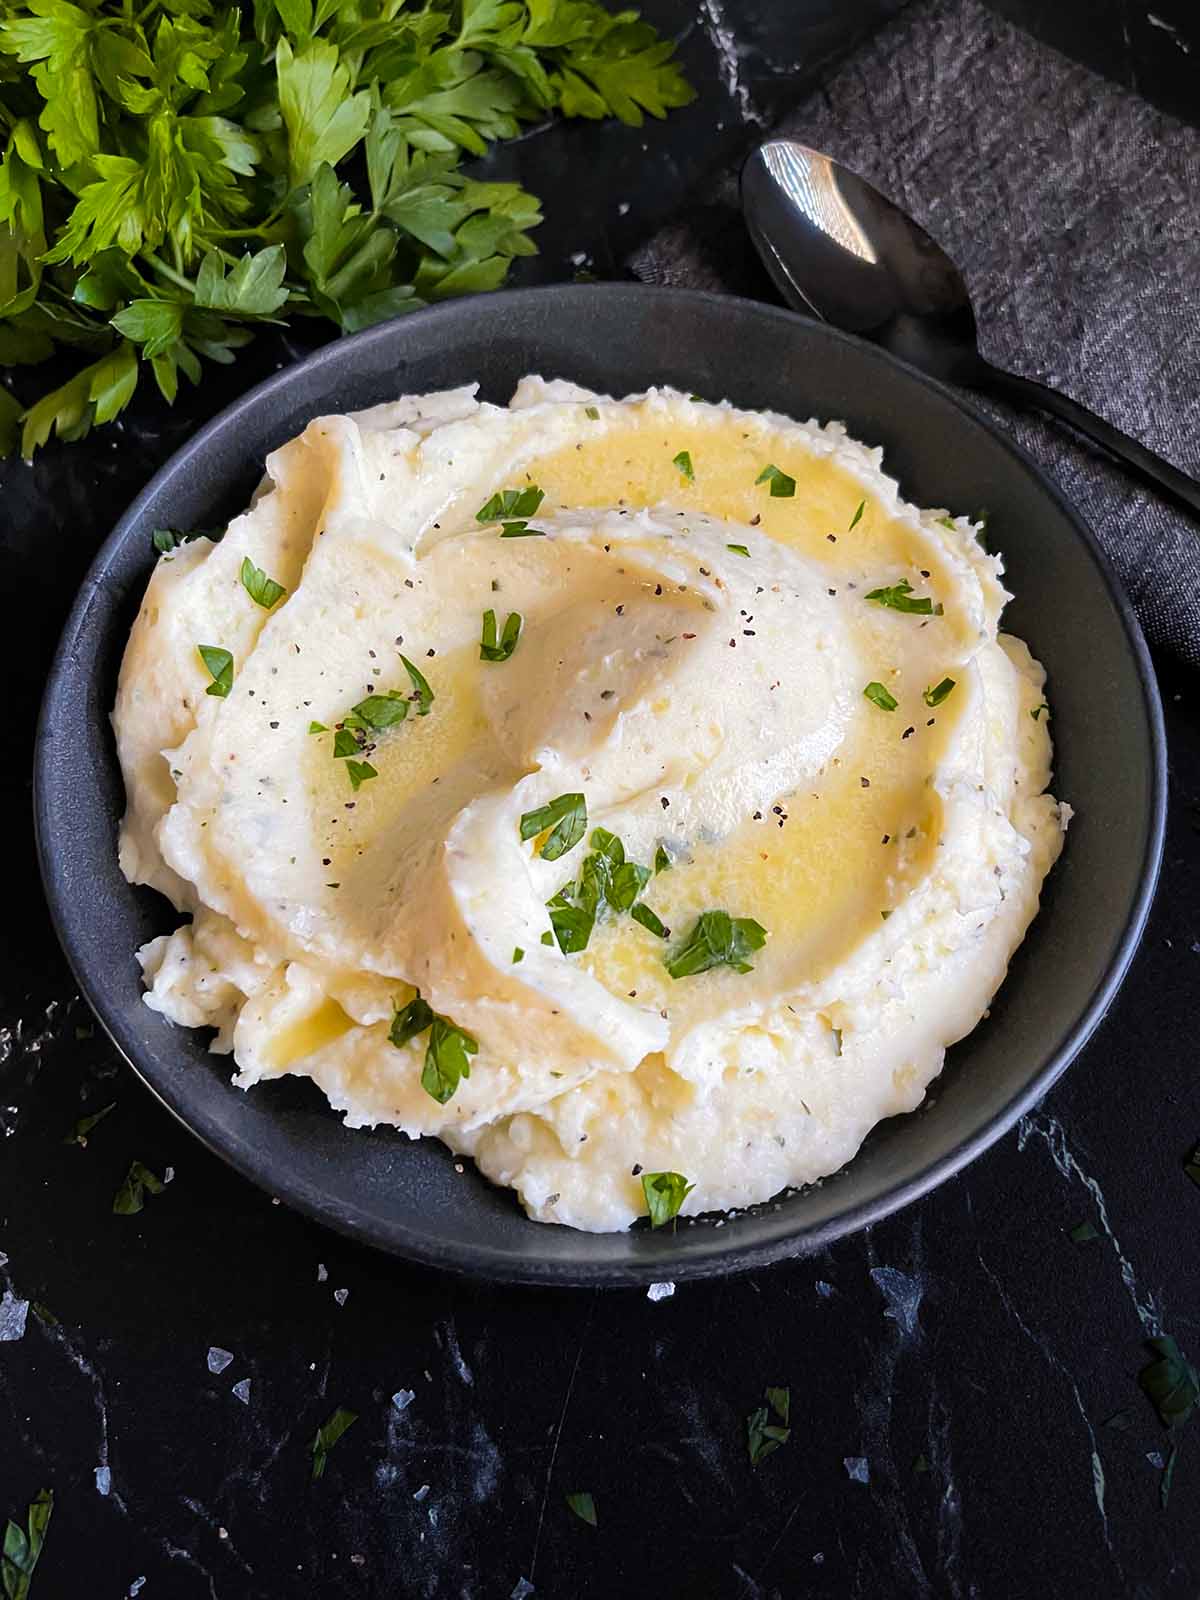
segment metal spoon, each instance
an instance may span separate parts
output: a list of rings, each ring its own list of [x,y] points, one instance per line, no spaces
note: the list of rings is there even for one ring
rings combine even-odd
[[[1041,383],[995,368],[980,355],[974,314],[963,277],[945,252],[916,222],[855,173],[822,154],[788,138],[765,141],[748,157],[741,174],[742,206],[751,237],[776,286],[790,304],[873,341],[932,376],[1051,413],[1123,462],[1141,477],[1195,514],[1200,514],[1200,483],[1065,395]]]

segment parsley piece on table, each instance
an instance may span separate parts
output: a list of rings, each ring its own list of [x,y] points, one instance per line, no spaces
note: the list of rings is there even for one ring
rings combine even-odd
[[[234,664],[232,654],[225,648],[206,645],[198,645],[198,652],[213,681],[206,689],[206,694],[217,697],[227,697],[232,687],[234,675]]]
[[[115,1109],[116,1102],[112,1102],[98,1111],[79,1119],[75,1124],[71,1133],[62,1141],[66,1144],[86,1146],[88,1134],[106,1117]]]
[[[1077,1245],[1082,1245],[1092,1242],[1100,1237],[1100,1233],[1090,1221],[1085,1221],[1070,1229],[1069,1234],[1071,1241]]]
[[[790,1437],[790,1388],[767,1388],[766,1393],[768,1404],[758,1408],[746,1418],[748,1454],[752,1465],[757,1465],[774,1451],[787,1443]]]
[[[133,1160],[127,1174],[113,1199],[112,1210],[117,1215],[132,1215],[142,1211],[146,1194],[156,1196],[162,1193],[165,1186],[163,1181],[139,1160]]]
[[[253,563],[249,557],[245,557],[241,565],[240,574],[241,583],[255,603],[267,610],[272,609],[287,592],[286,588],[275,581]]]
[[[340,1405],[317,1431],[311,1444],[312,1460],[312,1478],[315,1482],[323,1476],[326,1468],[328,1453],[358,1419],[358,1414]]]
[[[893,712],[898,706],[898,702],[890,693],[883,684],[873,681],[866,685],[863,691],[864,697],[886,712]]]
[[[1139,1384],[1155,1408],[1164,1426],[1173,1429],[1185,1423],[1200,1402],[1200,1374],[1183,1355],[1174,1337],[1163,1335],[1148,1341],[1148,1346],[1155,1356],[1154,1360],[1141,1369],[1138,1376]]]
[[[689,482],[694,482],[695,476],[690,452],[683,450],[676,454],[672,459],[672,464],[676,467],[683,478]]]
[[[929,596],[913,596],[911,584],[906,580],[901,580],[897,585],[879,588],[866,594],[865,600],[905,613],[925,615],[942,615],[943,609],[940,603],[936,606]]]
[[[775,465],[767,464],[755,480],[755,484],[769,483],[769,491],[772,498],[789,498],[794,496],[796,486],[795,479],[782,471]]]
[[[733,918],[725,910],[712,910],[702,913],[688,936],[665,963],[670,977],[677,979],[700,974],[724,964],[741,973],[752,971],[752,965],[745,959],[749,954],[762,948],[766,944],[767,933],[758,922],[750,918]]]
[[[480,659],[489,662],[505,662],[511,658],[519,641],[523,624],[521,613],[513,612],[509,614],[502,632],[498,637],[496,613],[490,609],[483,612]]]
[[[53,1490],[41,1489],[27,1508],[25,1528],[10,1519],[6,1525],[0,1562],[0,1575],[6,1600],[27,1600],[31,1592],[31,1582],[42,1551],[54,1504]]]
[[[657,1229],[676,1217],[687,1196],[695,1187],[681,1173],[669,1172],[642,1173],[641,1183],[647,1207],[651,1229]]]
[[[928,707],[935,708],[943,703],[956,686],[956,680],[946,677],[934,686],[928,687],[923,691],[923,700]]]
[[[586,1492],[567,1493],[565,1499],[569,1508],[581,1520],[594,1528],[597,1526],[597,1515],[593,1494]]]
[[[551,830],[539,853],[544,860],[558,859],[578,844],[586,832],[587,818],[586,800],[582,793],[569,793],[557,797],[543,806],[522,815],[519,823],[521,840],[528,840]]]

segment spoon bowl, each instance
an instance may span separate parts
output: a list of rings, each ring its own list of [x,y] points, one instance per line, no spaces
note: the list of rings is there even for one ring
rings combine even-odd
[[[894,355],[936,378],[998,395],[1022,407],[1041,409],[1058,417],[1192,513],[1200,515],[1200,483],[1061,392],[991,365],[979,351],[976,322],[966,283],[951,257],[913,218],[852,170],[791,138],[767,139],[750,154],[741,173],[742,206],[750,236],[784,300],[845,330],[875,341]]]

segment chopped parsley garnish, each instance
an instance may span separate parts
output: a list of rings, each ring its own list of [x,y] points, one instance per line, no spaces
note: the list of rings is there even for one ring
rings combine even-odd
[[[600,413],[597,407],[589,405],[585,409],[585,414],[589,420],[599,420]]]
[[[755,484],[769,483],[771,497],[782,498],[794,497],[796,485],[795,479],[782,471],[775,465],[767,464],[755,480]]]
[[[328,1453],[357,1420],[357,1414],[340,1405],[318,1430],[312,1442],[312,1480],[318,1480],[324,1475]]]
[[[524,949],[518,946],[514,948],[511,960],[513,964],[519,964],[524,958]]]
[[[264,609],[272,609],[287,592],[285,587],[275,581],[253,563],[249,557],[245,557],[241,565],[240,573],[241,583],[253,600]]]
[[[224,529],[198,530],[186,533],[165,529],[158,529],[152,533],[152,546],[159,554],[169,554],[189,543],[204,537],[214,543],[220,541],[224,534]]]
[[[869,592],[864,598],[868,601],[905,613],[928,615],[943,615],[943,609],[940,603],[936,607],[929,596],[913,596],[911,584],[906,580],[901,580],[898,584]]]
[[[113,1200],[112,1211],[119,1215],[132,1215],[142,1211],[146,1194],[157,1195],[162,1193],[165,1186],[162,1180],[140,1161],[134,1159]]]
[[[413,999],[395,1013],[389,1032],[389,1039],[393,1046],[399,1048],[432,1026],[434,1014],[429,1006],[418,993]]]
[[[429,1034],[421,1079],[422,1087],[440,1104],[446,1104],[455,1093],[461,1080],[470,1076],[470,1057],[478,1052],[477,1040],[444,1017],[434,1012],[418,993],[407,1005],[396,1012],[389,1033],[389,1040],[395,1047],[401,1047],[427,1030]]]
[[[309,722],[308,735],[320,734],[328,731],[327,725],[323,724],[315,720]]]
[[[523,625],[521,613],[513,612],[509,614],[502,632],[498,637],[496,613],[490,609],[483,613],[480,659],[491,662],[504,662],[510,659],[518,643]]]
[[[27,1508],[25,1528],[8,1519],[4,1536],[0,1567],[4,1595],[9,1600],[27,1600],[31,1592],[31,1581],[41,1554],[54,1505],[54,1495],[50,1489],[41,1489]]]
[[[336,730],[334,739],[333,754],[335,760],[356,755],[361,747],[355,733],[348,727],[343,727]]]
[[[1077,1245],[1083,1245],[1094,1241],[1100,1237],[1100,1233],[1090,1221],[1085,1221],[1070,1229],[1069,1234],[1071,1241]]]
[[[669,1172],[642,1173],[641,1181],[651,1227],[657,1229],[676,1217],[687,1196],[695,1188],[681,1173]]]
[[[1038,721],[1043,713],[1049,714],[1050,709],[1048,704],[1044,702],[1030,710],[1030,716],[1035,722]]]
[[[657,848],[654,860],[654,874],[656,875],[671,868],[673,864],[664,846],[660,843]]]
[[[633,919],[657,937],[665,939],[669,936],[669,930],[649,907],[640,902],[633,905],[630,913]]]
[[[587,824],[586,800],[582,793],[569,793],[557,797],[545,805],[522,815],[520,822],[520,836],[523,841],[533,838],[549,829],[550,833],[540,851],[541,858],[554,861],[575,847],[585,835]]]
[[[360,761],[351,759],[346,762],[346,769],[352,788],[356,793],[363,783],[377,777],[379,771],[368,761]]]
[[[873,680],[865,686],[863,693],[866,698],[885,712],[893,712],[898,706],[898,701],[890,693],[883,684]]]
[[[112,1102],[97,1112],[80,1118],[75,1124],[71,1134],[64,1139],[63,1143],[85,1146],[87,1142],[87,1135],[106,1117],[115,1109],[116,1102]]]
[[[530,527],[527,522],[523,521],[504,522],[501,529],[501,538],[511,538],[545,536],[545,530]]]
[[[222,698],[227,696],[232,688],[234,663],[232,654],[223,648],[207,645],[198,645],[198,652],[213,681],[206,689],[206,694]]]
[[[957,532],[957,526],[953,519],[949,516],[936,518],[937,523],[952,532]]]
[[[710,910],[701,914],[687,938],[664,964],[673,980],[699,974],[725,964],[741,974],[754,970],[745,957],[765,946],[768,932],[756,921],[749,918],[733,918],[725,910]]]
[[[865,498],[859,504],[848,526],[847,531],[853,531],[862,517],[865,511]]]
[[[566,1502],[571,1511],[581,1520],[594,1528],[597,1526],[597,1516],[593,1494],[585,1492],[578,1492],[566,1494]]]
[[[751,1464],[755,1466],[790,1439],[790,1388],[766,1389],[767,1404],[756,1409],[746,1418],[748,1451]]]
[[[622,841],[608,829],[596,828],[591,837],[592,851],[585,857],[577,880],[566,883],[547,903],[555,939],[563,954],[576,954],[586,949],[597,919],[607,908],[618,914],[631,913],[646,927],[652,926],[646,917],[658,921],[651,912],[635,903],[651,876],[649,868],[627,860]]]
[[[435,697],[434,693],[427,680],[416,666],[405,656],[401,654],[401,660],[410,678],[417,700],[417,715],[424,717],[428,714]]]
[[[742,544],[734,543],[729,543],[725,546],[730,552],[735,553],[748,558],[750,554],[748,547]]]
[[[479,523],[484,524],[527,518],[536,513],[544,498],[544,493],[539,487],[532,485],[521,489],[505,489],[494,494],[477,512],[476,519]]]
[[[344,721],[342,732],[363,725],[373,731],[383,731],[406,719],[409,707],[407,698],[401,691],[391,690],[381,694],[374,694],[357,703]],[[335,754],[350,753],[349,751],[339,752],[335,750]]]
[[[946,677],[934,686],[926,688],[923,692],[923,700],[928,707],[935,708],[941,704],[946,699],[956,686],[956,680]]]
[[[690,482],[694,482],[694,471],[690,452],[683,450],[673,457],[672,463],[678,470],[684,479]]]
[[[540,942],[544,945],[548,946],[554,944],[554,933],[550,930],[546,930],[540,937]]]
[[[1148,1340],[1148,1344],[1156,1359],[1143,1368],[1138,1375],[1139,1384],[1157,1411],[1164,1426],[1173,1429],[1185,1423],[1200,1402],[1200,1375],[1182,1353],[1173,1336],[1165,1335]]]

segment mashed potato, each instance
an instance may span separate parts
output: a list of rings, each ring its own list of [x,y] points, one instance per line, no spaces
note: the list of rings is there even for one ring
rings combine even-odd
[[[126,877],[162,891],[190,921],[139,951],[150,1006],[179,1025],[216,1029],[212,1048],[233,1054],[243,1087],[290,1072],[312,1077],[352,1127],[389,1123],[468,1154],[536,1218],[590,1230],[623,1229],[648,1209],[642,1178],[664,1172],[687,1180],[683,1214],[744,1206],[839,1169],[879,1119],[916,1108],[950,1045],[978,1023],[1037,907],[1041,883],[1060,848],[1067,810],[1046,793],[1051,753],[1040,668],[1021,642],[998,633],[1002,570],[969,521],[905,504],[874,451],[827,427],[705,403],[665,389],[619,401],[530,377],[506,409],[480,403],[471,387],[317,421],[269,458],[264,486],[218,543],[199,536],[160,557],[127,648],[113,717],[129,803],[119,843]]]

